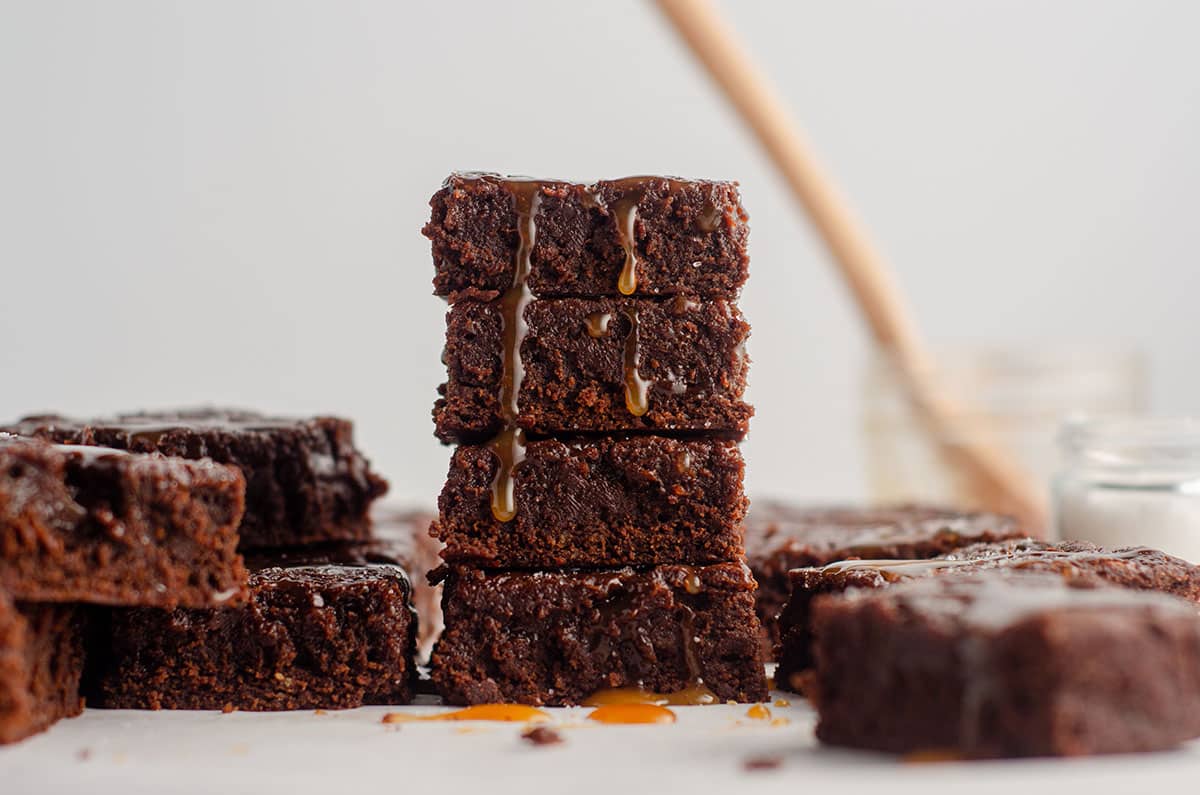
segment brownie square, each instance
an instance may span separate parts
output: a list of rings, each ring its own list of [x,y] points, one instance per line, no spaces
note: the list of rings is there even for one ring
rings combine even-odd
[[[429,583],[429,574],[441,565],[440,551],[443,545],[428,533],[435,519],[434,512],[422,509],[400,508],[384,505],[373,512],[374,525],[370,544],[400,563],[409,575],[412,589],[412,601],[418,617],[418,659],[424,661],[428,659],[434,643],[441,632],[443,624],[441,604],[442,585]]]
[[[703,684],[720,700],[759,701],[768,697],[753,608],[753,578],[740,562],[695,567],[676,565],[584,571],[576,570],[490,573],[468,568],[451,568],[446,575],[443,602],[446,627],[434,650],[431,677],[441,696],[450,704],[510,702],[538,705],[577,705],[599,690],[637,686],[656,693],[672,693]]]
[[[431,532],[446,544],[442,556],[447,562],[487,568],[533,568],[691,563],[701,564],[741,559],[743,553],[741,533],[746,502],[742,490],[744,464],[737,443],[726,438],[587,437],[570,441],[547,439],[529,441],[513,474],[516,514],[509,522],[497,521],[492,510],[494,491],[498,486],[499,459],[488,446],[459,446],[453,454],[447,481],[439,499],[440,519]]]
[[[247,573],[236,550],[238,525],[243,509],[244,481],[237,469],[203,461],[187,461],[93,447],[65,446],[0,434],[0,587],[19,600],[45,602],[81,602],[112,605],[207,606],[244,599]]]
[[[640,430],[665,431],[718,431],[739,437],[746,432],[753,409],[743,400],[749,363],[744,348],[750,327],[730,300],[694,301],[680,297],[666,301],[618,298],[537,300],[524,307],[517,425],[530,433],[551,434]],[[499,303],[456,303],[447,314],[446,345],[443,358],[449,373],[434,411],[438,438],[446,442],[476,442],[490,438],[506,427],[501,402],[505,339],[503,311]]]
[[[77,420],[51,415],[27,417],[8,430],[61,443],[104,446],[137,452],[156,452],[188,459],[206,458],[241,469],[246,479],[246,508],[239,531],[242,548],[277,547],[333,540],[364,540],[369,534],[369,504],[387,491],[387,483],[373,472],[364,456],[354,447],[352,422],[332,417],[280,418],[234,409],[204,408],[127,414],[109,418]]]
[[[257,554],[249,557],[251,602],[239,607],[199,610],[128,609],[109,611],[89,656],[88,703],[111,708],[156,709],[240,709],[250,711],[349,708],[371,703],[402,704],[411,701],[416,673],[414,661],[417,621],[410,602],[411,588],[407,575],[390,555],[376,551],[341,553],[332,547],[320,550]]]
[[[1200,735],[1200,618],[1193,603],[1163,594],[1108,586],[1088,589],[1054,574],[991,572],[972,577],[930,577],[879,590],[855,590],[813,602],[816,668],[814,699],[819,713],[817,736],[824,743],[900,753],[950,749],[969,757],[1008,757],[1113,753],[1166,749]]]
[[[431,240],[435,271],[435,293],[454,301],[465,298],[491,301],[513,285],[518,250],[522,243],[522,212],[531,212],[532,242],[528,286],[535,297],[657,296],[687,294],[710,298],[735,298],[748,274],[748,217],[741,205],[737,183],[650,176],[601,181],[590,185],[551,180],[534,180],[479,173],[454,173],[431,199],[432,217],[422,232]]]
[[[883,588],[918,578],[937,576],[962,577],[999,569],[1055,573],[1067,580],[1110,584],[1144,590],[1155,590],[1200,603],[1200,567],[1156,550],[1141,547],[1109,550],[1084,542],[1047,542],[1027,539],[971,545],[929,560],[852,560],[790,571],[791,594],[778,619],[780,639],[776,680],[780,689],[802,691],[812,664],[810,616],[813,600],[822,594],[839,593],[852,588]]]
[[[80,681],[83,669],[82,623],[78,608],[68,605],[14,603],[8,594],[0,590],[0,744],[15,742],[45,729],[60,719],[78,715],[84,707],[80,695]]]
[[[788,573],[791,569],[824,565],[831,562],[851,558],[884,559],[919,559],[937,556],[966,545],[1027,536],[1013,518],[989,513],[969,512],[929,505],[910,505],[883,507],[848,507],[812,506],[767,500],[754,500],[746,519],[745,546],[748,563],[758,583],[758,613],[764,629],[764,651],[771,658],[780,639],[776,620],[790,593]]]

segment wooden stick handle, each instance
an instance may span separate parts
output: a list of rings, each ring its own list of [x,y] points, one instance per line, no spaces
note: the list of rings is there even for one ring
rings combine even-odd
[[[1045,510],[1042,499],[1024,472],[997,447],[981,443],[981,433],[970,432],[978,417],[939,392],[932,380],[930,360],[887,264],[824,170],[797,125],[793,122],[775,92],[738,43],[736,37],[707,0],[656,0],[657,4],[755,134],[806,211],[835,260],[877,342],[893,356],[913,398],[914,408],[942,447],[947,460],[964,469],[975,495],[990,507],[1000,506],[1019,515],[1035,530],[1045,526]],[[952,449],[941,440],[955,438]]]

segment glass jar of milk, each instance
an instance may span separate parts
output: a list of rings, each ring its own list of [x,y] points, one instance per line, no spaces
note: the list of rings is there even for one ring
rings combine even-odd
[[[1200,562],[1200,418],[1084,417],[1067,420],[1059,436],[1064,465],[1055,482],[1055,504],[1059,538],[1090,541],[1107,547],[1130,546],[1151,546],[1193,562]]]

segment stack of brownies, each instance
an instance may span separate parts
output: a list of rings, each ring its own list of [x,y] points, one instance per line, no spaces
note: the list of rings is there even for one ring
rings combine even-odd
[[[754,581],[745,565],[741,529],[747,503],[742,487],[744,465],[738,446],[753,411],[743,400],[748,362],[743,346],[750,331],[735,303],[748,271],[747,220],[735,183],[637,177],[588,185],[464,173],[452,175],[431,200],[432,218],[423,232],[432,240],[436,293],[450,302],[444,357],[449,374],[434,412],[438,439],[456,445],[433,532],[443,542],[445,630],[432,656],[432,679],[446,701],[456,704],[505,701],[552,705],[579,703],[617,689],[635,699],[673,692],[678,699],[755,701],[767,696],[754,607]]]
[[[373,530],[368,508],[387,488],[353,445],[351,423],[334,418],[276,419],[249,413],[208,409],[196,411],[130,415],[85,422],[50,416],[23,419],[0,438],[0,741],[18,739],[79,710],[81,687],[90,705],[132,708],[286,709],[408,702],[412,696],[416,623],[405,565],[412,560],[410,517],[398,516]]]

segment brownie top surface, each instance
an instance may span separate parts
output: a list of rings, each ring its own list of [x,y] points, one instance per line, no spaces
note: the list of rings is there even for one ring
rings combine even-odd
[[[903,622],[916,619],[950,631],[962,629],[987,633],[997,632],[1029,619],[1045,615],[1079,611],[1113,614],[1129,613],[1132,621],[1148,612],[1200,622],[1193,603],[1162,593],[1066,580],[1057,574],[1006,570],[995,570],[971,578],[935,577],[917,579],[884,589],[854,589],[835,596],[820,597],[817,604],[832,607],[869,607]]]
[[[447,176],[442,185],[443,189],[452,188],[463,183],[478,182],[487,182],[495,184],[525,183],[555,188],[578,189],[592,195],[598,195],[606,187],[611,186],[629,190],[635,190],[664,185],[676,189],[687,185],[700,186],[722,185],[737,186],[737,181],[698,179],[690,179],[667,175],[637,175],[618,178],[583,182],[551,178],[543,178],[520,175],[505,175],[494,172],[478,171],[456,171]]]
[[[823,566],[793,570],[790,574],[793,583],[807,583],[828,575],[876,574],[890,582],[939,575],[954,576],[998,569],[1058,572],[1065,575],[1088,574],[1119,580],[1124,584],[1152,587],[1182,594],[1200,594],[1200,567],[1146,546],[1107,549],[1092,543],[1075,541],[1049,542],[1025,538],[969,545],[932,559],[910,560],[857,559],[834,562]]]
[[[322,560],[318,557],[307,559],[295,559],[287,561],[277,561],[277,565],[264,565],[266,559],[259,559],[250,576],[251,589],[274,585],[288,585],[317,588],[339,587],[393,581],[401,582],[405,588],[411,589],[409,577],[404,567],[395,563],[376,561],[363,562],[346,559],[342,561],[336,559]]]
[[[59,432],[76,433],[89,429],[103,429],[136,435],[141,434],[151,435],[175,431],[183,431],[201,434],[212,432],[237,433],[271,433],[283,430],[302,429],[311,424],[316,418],[293,418],[272,416],[242,409],[209,407],[198,407],[169,410],[125,413],[91,419],[78,419],[52,414],[27,416],[11,427],[18,433],[28,435]]]
[[[939,536],[950,534],[963,539],[963,543],[992,536],[1020,536],[1019,527],[1015,519],[997,514],[963,511],[927,505],[911,505],[875,508],[794,505],[782,502],[757,500],[752,502],[746,521],[746,544],[748,557],[752,560],[783,552],[801,552],[819,562],[828,562],[855,555],[858,550],[893,545],[918,545],[931,542]]]
[[[190,460],[166,456],[156,453],[134,453],[102,446],[56,444],[39,439],[0,432],[0,451],[22,449],[42,461],[81,466],[87,468],[105,468],[116,470],[138,471],[162,478],[187,483],[198,476],[208,482],[235,482],[242,479],[241,473],[234,467],[216,463],[208,459]]]

